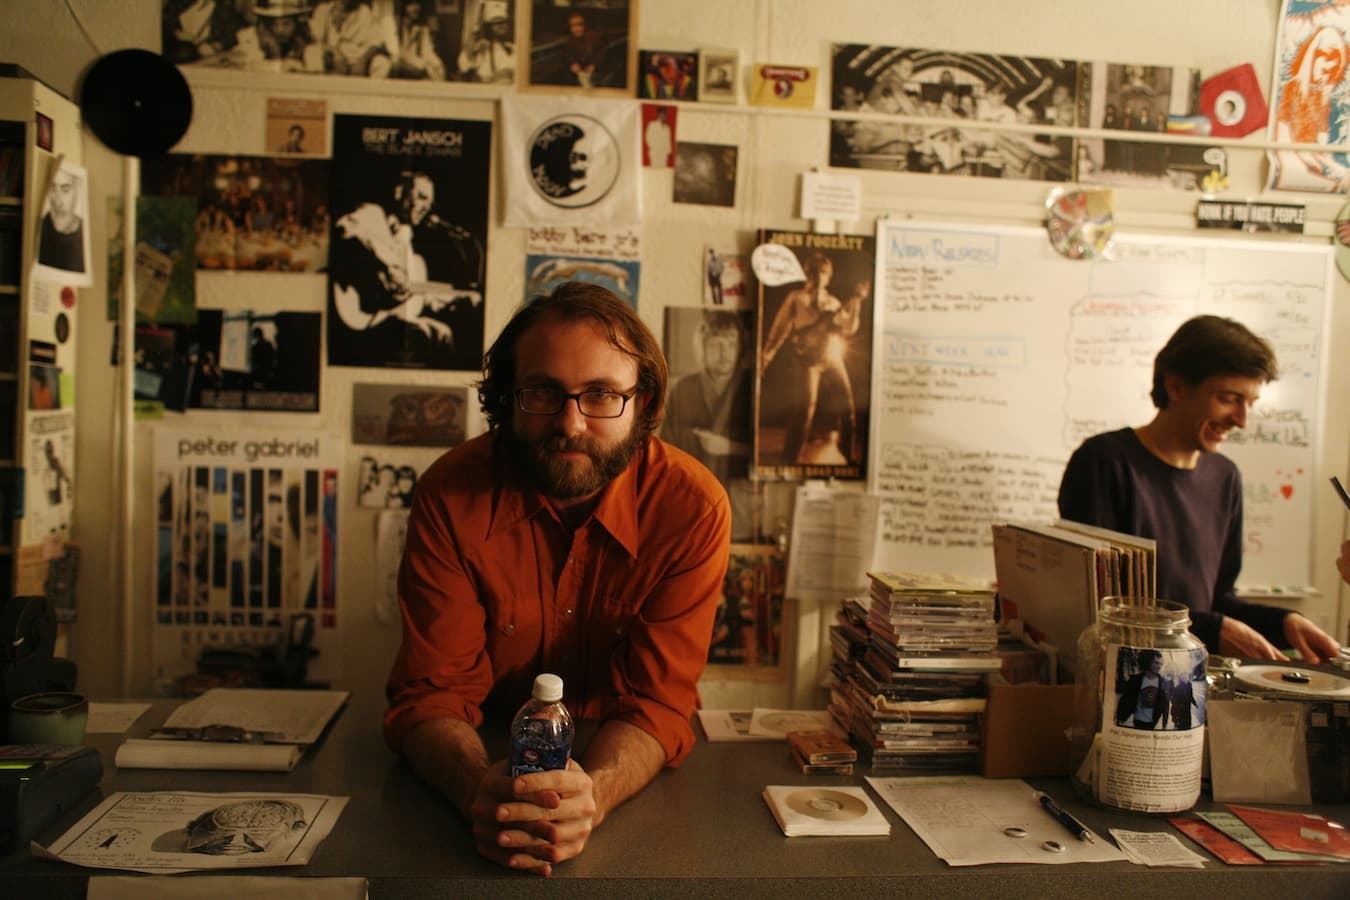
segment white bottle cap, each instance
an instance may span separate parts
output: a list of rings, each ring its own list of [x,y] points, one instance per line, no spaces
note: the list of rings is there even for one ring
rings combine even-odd
[[[532,697],[543,702],[555,702],[561,700],[563,696],[563,680],[556,674],[544,673],[537,676],[534,682]]]

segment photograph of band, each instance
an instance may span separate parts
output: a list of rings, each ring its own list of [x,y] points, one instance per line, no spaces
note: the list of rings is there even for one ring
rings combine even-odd
[[[274,72],[289,72],[373,78],[442,81],[509,82],[514,79],[516,48],[513,0],[267,0],[162,0],[162,37],[165,56],[176,64]]]
[[[198,270],[250,270],[280,272],[320,272],[327,265],[329,220],[328,194],[329,160],[292,158],[171,154],[147,159],[141,168],[141,193],[146,196],[195,198],[194,251]]]
[[[479,370],[483,348],[484,259],[486,250],[491,122],[338,115],[334,125],[334,171],[344,173],[333,181],[332,263],[329,269],[328,361],[329,365]]]
[[[850,44],[833,46],[832,109],[949,119],[952,125],[940,127],[897,122],[835,120],[831,124],[830,163],[836,166],[1065,182],[1073,176],[1072,139],[1015,131],[981,129],[980,122],[1065,125],[1078,125],[1078,63],[1062,60]]]
[[[875,241],[874,237],[788,232],[760,232],[758,244],[775,243],[788,247],[797,258],[805,278],[776,286],[759,283],[754,473],[760,477],[793,477],[865,479],[871,387],[872,305]]]

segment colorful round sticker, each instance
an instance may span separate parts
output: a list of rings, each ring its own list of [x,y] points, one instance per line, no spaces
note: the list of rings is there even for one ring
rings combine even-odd
[[[1052,191],[1047,201],[1046,231],[1051,244],[1058,253],[1070,259],[1091,259],[1108,255],[1114,229],[1113,196],[1110,190],[1057,189]]]

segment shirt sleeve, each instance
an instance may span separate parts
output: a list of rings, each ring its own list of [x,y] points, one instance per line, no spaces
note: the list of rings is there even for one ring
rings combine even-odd
[[[728,564],[730,548],[730,508],[724,492],[690,530],[678,536],[682,551],[671,561],[668,574],[654,587],[631,624],[628,637],[611,663],[611,675],[617,692],[602,718],[625,721],[651,734],[664,748],[668,766],[678,766],[695,744],[690,718],[698,704],[697,682],[706,664],[716,611]]]
[[[408,732],[421,722],[437,718],[461,719],[477,729],[483,718],[480,706],[493,686],[493,671],[486,649],[485,625],[486,615],[478,599],[478,591],[455,546],[449,526],[449,514],[435,490],[416,490],[409,518],[405,552],[397,583],[404,636],[385,689],[389,703],[384,720],[385,742],[398,753]]]

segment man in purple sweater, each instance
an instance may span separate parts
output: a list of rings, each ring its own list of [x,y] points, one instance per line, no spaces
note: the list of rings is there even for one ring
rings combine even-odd
[[[1155,358],[1152,400],[1159,411],[1147,425],[1099,434],[1086,440],[1070,458],[1059,487],[1058,504],[1061,517],[1158,540],[1157,595],[1189,606],[1193,632],[1212,652],[1252,659],[1284,659],[1278,647],[1293,647],[1305,662],[1320,663],[1337,654],[1338,643],[1304,615],[1278,608],[1243,602],[1236,597],[1234,586],[1242,565],[1243,493],[1237,465],[1218,452],[1230,429],[1243,428],[1264,384],[1277,378],[1277,364],[1271,346],[1235,320],[1200,315],[1182,324]]]

